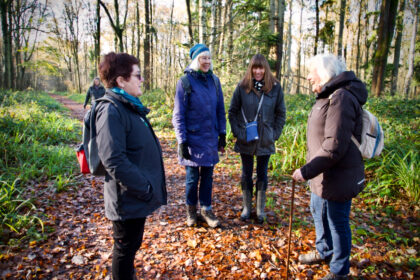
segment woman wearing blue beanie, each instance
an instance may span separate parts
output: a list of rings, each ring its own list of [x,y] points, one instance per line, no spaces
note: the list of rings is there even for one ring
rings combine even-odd
[[[219,226],[219,221],[212,211],[211,202],[212,194],[213,172],[214,166],[219,162],[218,151],[223,151],[226,144],[226,121],[222,89],[218,77],[212,73],[212,65],[210,52],[205,44],[197,44],[190,49],[189,55],[193,62],[184,70],[185,75],[177,82],[173,116],[173,123],[178,143],[178,162],[186,167],[186,188],[187,226],[197,225],[197,203],[200,202],[200,214],[209,226],[213,228]]]

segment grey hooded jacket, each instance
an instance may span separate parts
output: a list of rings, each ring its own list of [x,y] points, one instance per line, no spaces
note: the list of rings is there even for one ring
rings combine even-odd
[[[147,110],[141,113],[123,97],[108,90],[106,96],[113,99],[118,106],[108,102],[102,102],[97,105],[96,121],[97,141],[100,158],[106,170],[104,190],[105,212],[107,218],[114,221],[145,217],[167,202],[167,197],[164,168],[160,144],[146,116]]]
[[[242,107],[248,122],[253,121],[257,113],[260,97],[252,91],[248,93],[238,85],[233,94],[228,114],[232,132],[237,139],[234,149],[237,152],[249,155],[254,155],[258,156],[265,155],[269,155],[275,153],[275,141],[280,137],[286,118],[286,111],[282,89],[279,83],[275,83],[270,92],[264,94],[264,98],[257,118],[258,126],[259,140],[250,142],[246,142],[246,125],[241,110]]]

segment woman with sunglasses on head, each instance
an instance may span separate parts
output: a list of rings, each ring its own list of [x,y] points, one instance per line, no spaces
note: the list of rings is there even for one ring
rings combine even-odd
[[[257,174],[256,189],[257,196],[256,203],[257,216],[258,222],[262,222],[266,219],[266,215],[264,211],[266,199],[266,193],[268,182],[267,172],[269,159],[271,154],[275,153],[275,141],[280,137],[285,122],[286,112],[283,93],[280,84],[271,72],[269,65],[265,57],[261,54],[257,54],[252,57],[245,75],[234,91],[229,110],[229,120],[233,134],[237,139],[234,150],[240,153],[242,162],[242,168],[241,185],[243,196],[243,209],[241,215],[242,220],[250,219],[251,213],[253,186],[253,171],[254,155],[256,158],[256,170]],[[253,124],[255,129],[253,134],[250,132]]]
[[[104,56],[99,66],[100,75],[107,88],[105,97],[112,100],[112,102],[101,101],[97,106],[96,117],[96,127],[98,150],[99,156],[106,170],[104,190],[105,212],[106,217],[112,221],[114,242],[112,262],[112,276],[114,280],[123,279],[135,279],[134,260],[136,252],[141,247],[146,217],[162,205],[166,204],[167,198],[164,169],[160,144],[146,116],[149,111],[141,102],[139,98],[142,94],[141,87],[143,80],[140,74],[139,60],[133,56],[125,53],[117,53],[111,52]]]

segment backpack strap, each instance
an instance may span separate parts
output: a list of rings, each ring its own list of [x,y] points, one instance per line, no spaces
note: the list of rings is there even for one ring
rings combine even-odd
[[[182,86],[184,90],[184,103],[187,103],[188,101],[188,99],[192,91],[191,89],[191,85],[186,74],[180,78],[181,80]]]
[[[216,88],[217,100],[220,95],[219,88],[219,86],[221,87],[219,78],[213,73],[212,74],[213,81],[214,83]]]

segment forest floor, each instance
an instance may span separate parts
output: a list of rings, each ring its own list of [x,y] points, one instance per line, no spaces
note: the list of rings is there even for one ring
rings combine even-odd
[[[157,134],[161,142],[167,179],[168,203],[147,218],[143,243],[134,260],[138,279],[284,279],[286,272],[287,240],[291,185],[291,181],[270,180],[267,205],[268,221],[261,225],[253,222],[242,222],[239,218],[242,203],[240,187],[240,158],[229,150],[214,171],[213,204],[214,211],[221,221],[221,227],[213,229],[201,222],[198,227],[189,227],[185,225],[184,185],[185,169],[177,163],[176,150],[176,140],[168,133],[159,130]],[[48,182],[28,187],[27,196],[36,196],[35,203],[38,210],[44,213],[44,226],[48,236],[45,241],[32,242],[26,247],[11,247],[0,255],[0,278],[5,279],[110,279],[113,240],[111,223],[105,218],[102,192],[103,178],[79,175],[74,185],[62,192],[52,192]],[[420,279],[420,269],[418,265],[420,245],[419,236],[420,222],[418,205],[397,203],[389,211],[379,207],[374,211],[360,199],[355,199],[352,207],[353,243],[351,263],[351,275],[356,279]],[[297,262],[298,255],[311,250],[314,246],[315,235],[309,208],[309,193],[305,185],[296,185],[295,210],[290,263],[291,279],[318,279],[328,273],[328,265],[304,266]],[[53,96],[71,110],[72,116],[81,120],[85,112],[82,105],[61,96]]]

